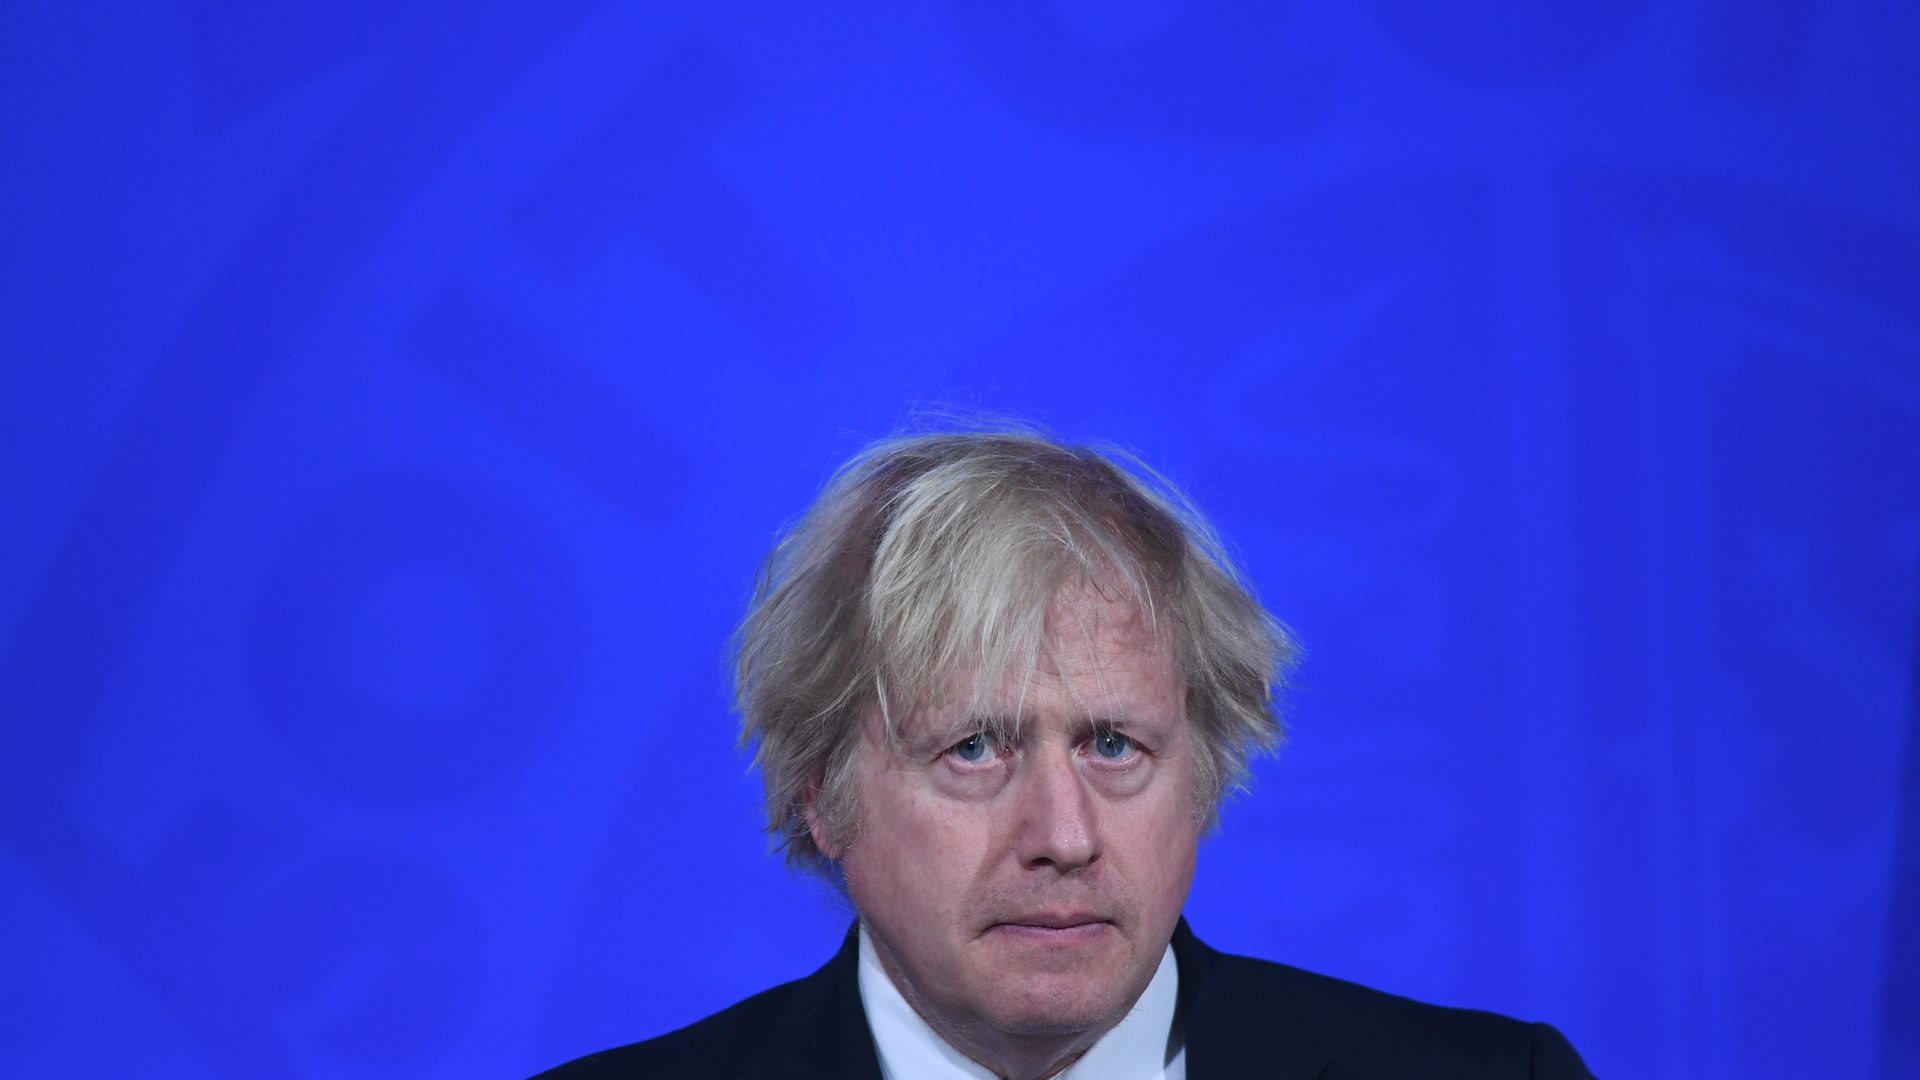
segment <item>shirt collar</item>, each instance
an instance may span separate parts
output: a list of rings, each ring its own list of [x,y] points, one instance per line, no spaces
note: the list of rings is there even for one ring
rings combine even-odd
[[[859,927],[859,990],[885,1080],[994,1080],[994,1074],[941,1038],[907,1002],[881,964],[863,921]],[[1181,1080],[1184,1076],[1184,1047],[1168,1062],[1167,1052],[1178,996],[1178,971],[1172,948],[1169,944],[1150,983],[1128,1014],[1055,1080],[1109,1079],[1118,1080]]]

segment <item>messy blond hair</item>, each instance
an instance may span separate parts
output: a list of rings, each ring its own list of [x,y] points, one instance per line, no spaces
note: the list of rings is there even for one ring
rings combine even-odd
[[[1274,698],[1297,653],[1289,634],[1254,598],[1209,525],[1173,484],[1117,449],[1066,445],[1026,426],[893,437],[867,448],[836,472],[814,504],[780,539],[761,569],[749,611],[736,636],[736,704],[765,785],[768,826],[794,866],[830,872],[832,863],[809,832],[808,803],[831,847],[852,839],[860,819],[854,768],[862,723],[876,713],[891,739],[902,716],[953,692],[953,673],[972,671],[976,696],[1008,675],[1029,673],[1047,646],[1047,610],[1062,589],[1082,584],[1131,606],[1168,651],[1185,683],[1200,818],[1211,824],[1223,792],[1244,784],[1250,755],[1282,740]]]

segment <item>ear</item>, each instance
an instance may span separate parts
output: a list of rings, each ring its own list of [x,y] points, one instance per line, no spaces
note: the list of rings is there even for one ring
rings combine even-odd
[[[821,791],[818,781],[808,784],[803,801],[803,811],[809,835],[818,850],[828,859],[837,862],[841,859],[842,853],[839,845],[829,841],[831,831],[827,826],[825,813],[821,805]]]

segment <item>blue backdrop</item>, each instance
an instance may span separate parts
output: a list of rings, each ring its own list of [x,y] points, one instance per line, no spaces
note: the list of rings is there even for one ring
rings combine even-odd
[[[1920,587],[1920,10],[1910,3],[1708,0],[1485,4],[962,3],[823,11],[800,5],[180,3],[17,6],[0,35],[4,336],[0,391],[0,1072],[18,1076],[508,1077],[683,1023],[826,958],[848,914],[769,855],[726,703],[724,645],[761,553],[837,462],[925,401],[1012,413],[1130,446],[1193,490],[1307,648],[1289,753],[1267,762],[1206,849],[1188,914],[1211,942],[1446,1002],[1554,1020],[1609,1077],[1920,1077],[1920,757],[1914,677]]]

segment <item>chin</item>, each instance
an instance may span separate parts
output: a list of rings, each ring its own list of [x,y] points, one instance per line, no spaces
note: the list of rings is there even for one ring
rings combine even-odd
[[[1126,1011],[1114,985],[1081,978],[1069,980],[1056,978],[1027,980],[1019,987],[1001,989],[994,998],[990,1024],[1008,1034],[1039,1037],[1056,1037],[1076,1035],[1117,1022]]]

